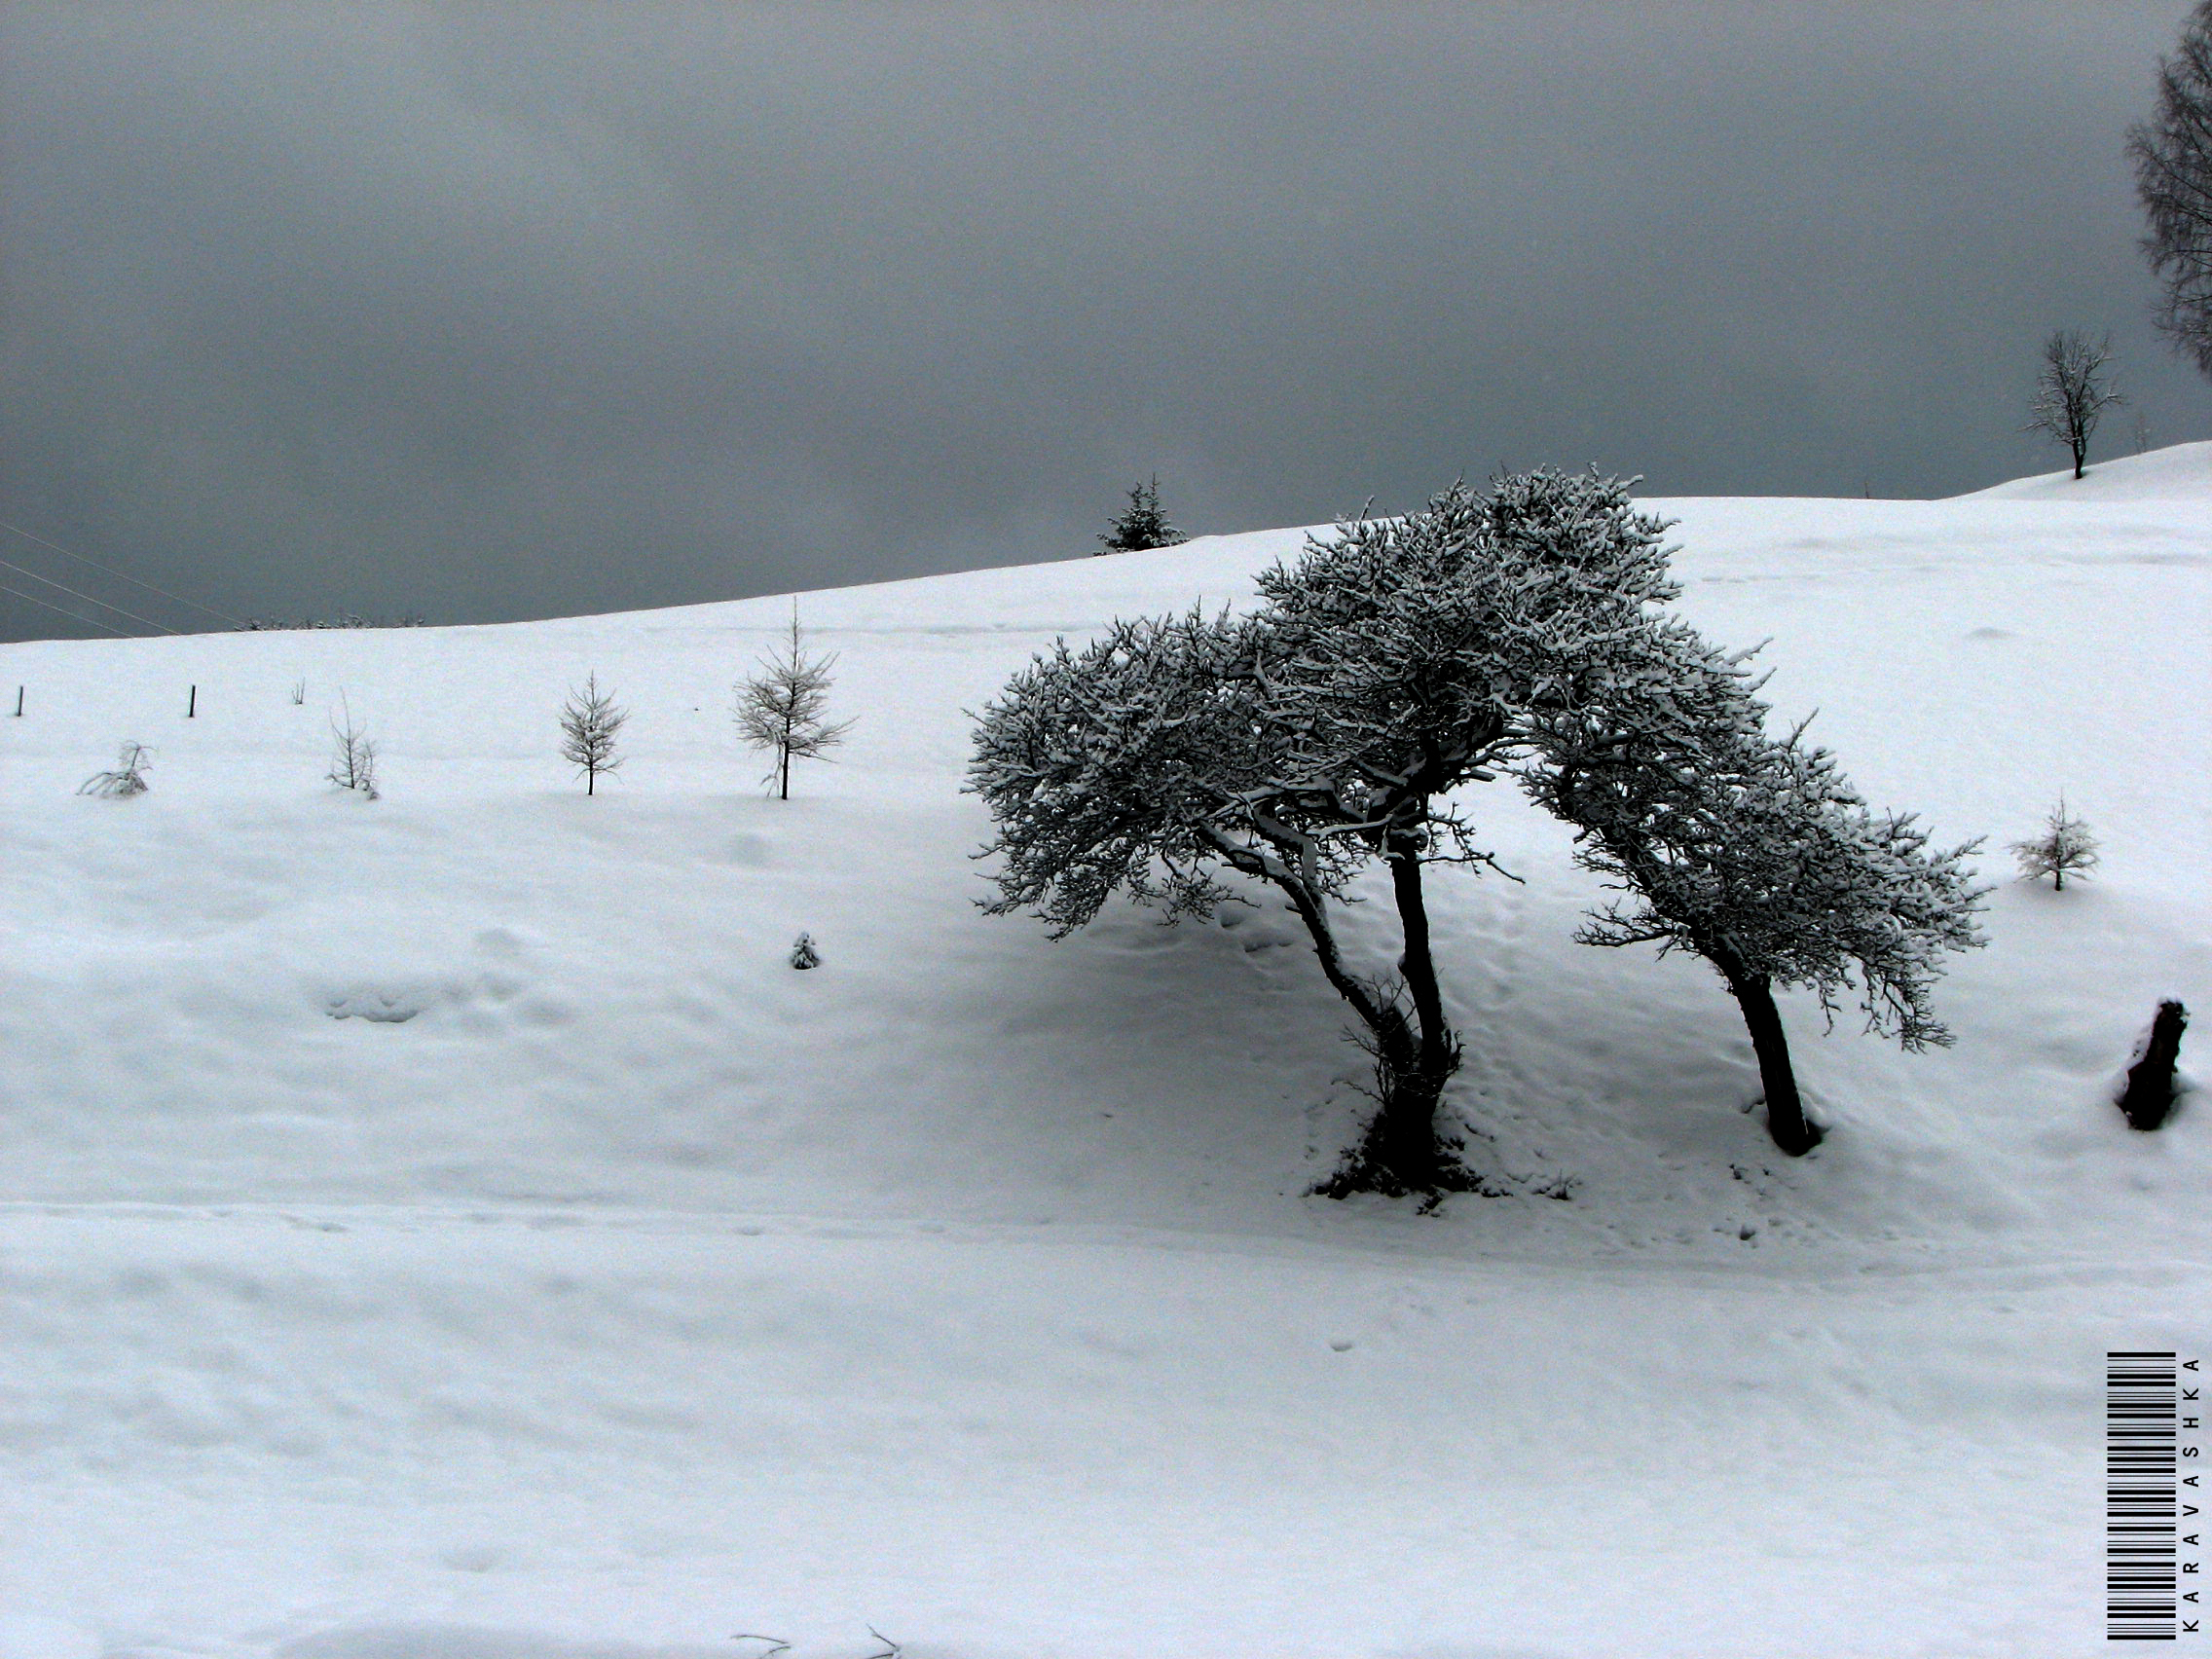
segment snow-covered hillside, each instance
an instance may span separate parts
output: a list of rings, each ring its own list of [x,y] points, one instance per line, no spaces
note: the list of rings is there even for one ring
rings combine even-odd
[[[2093,462],[2078,480],[2070,468],[2011,481],[1962,497],[1959,500],[2114,501],[2161,501],[2176,505],[2189,501],[2212,506],[2212,442],[2196,442]]]
[[[958,791],[972,711],[1037,648],[1123,614],[1238,603],[1299,531],[803,596],[811,642],[841,653],[835,706],[859,720],[837,764],[801,764],[790,803],[766,799],[729,726],[730,686],[789,619],[784,598],[504,627],[239,635],[0,646],[0,1655],[503,1659],[765,1654],[772,1634],[804,1659],[876,1652],[870,1624],[915,1658],[2078,1654],[2097,1640],[2101,1348],[2197,1344],[2212,1330],[2212,1142],[2200,1103],[2156,1136],[2128,1132],[2109,1095],[2159,996],[2212,1008],[2212,738],[2206,445],[2097,468],[2140,487],[2062,496],[2032,482],[1951,501],[1673,500],[1686,613],[1721,641],[1771,643],[1769,697],[1835,748],[1872,801],[1921,810],[1943,841],[1988,835],[1989,948],[1959,963],[1938,998],[1958,1046],[1915,1058],[1789,1008],[1801,1078],[1831,1138],[1801,1163],[1776,1156],[1748,1107],[1756,1079],[1734,1006],[1706,968],[1570,943],[1591,889],[1559,831],[1500,783],[1469,804],[1519,885],[1440,874],[1434,900],[1473,1160],[1506,1194],[1453,1198],[1440,1216],[1306,1198],[1356,1122],[1362,1060],[1291,920],[1268,910],[1170,930],[1124,908],[1064,942],[977,910],[981,810]],[[588,800],[557,758],[559,705],[590,672],[631,710],[621,772]],[[2096,878],[2059,895],[2014,883],[2005,852],[2063,794],[2105,843]],[[382,800],[340,794],[321,782],[340,695],[382,749]],[[117,802],[72,793],[129,738],[153,747],[150,794]],[[1380,904],[1353,925],[1378,962],[1393,948]],[[825,965],[787,965],[803,929]]]

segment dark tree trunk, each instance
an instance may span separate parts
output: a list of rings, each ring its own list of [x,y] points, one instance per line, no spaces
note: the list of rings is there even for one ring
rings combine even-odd
[[[1806,1118],[1797,1087],[1784,1030],[1767,977],[1751,974],[1730,959],[1716,962],[1737,1001],[1751,1040],[1760,1074],[1770,1135],[1779,1149],[1792,1157],[1802,1156],[1820,1143],[1823,1133]]]
[[[2130,1126],[2139,1131],[2157,1130],[2165,1123],[2175,1102],[2175,1076],[2182,1034],[2188,1020],[2183,1003],[2170,999],[2159,1003],[2143,1052],[2127,1073],[2127,1084],[2119,1104]]]
[[[1393,847],[1388,857],[1405,943],[1400,965],[1414,1012],[1410,1022],[1403,1007],[1354,983],[1360,995],[1339,983],[1368,1027],[1376,1062],[1378,1110],[1341,1168],[1315,1191],[1334,1198],[1366,1191],[1395,1197],[1419,1194],[1433,1199],[1446,1191],[1469,1191],[1475,1185],[1437,1124],[1443,1092],[1459,1062],[1459,1050],[1445,1020],[1433,963],[1418,850],[1409,842]]]
[[[1389,859],[1406,945],[1401,966],[1413,1005],[1413,1020],[1402,1004],[1346,968],[1320,896],[1296,874],[1296,850],[1282,846],[1282,862],[1266,861],[1223,836],[1212,842],[1232,866],[1274,883],[1305,924],[1324,976],[1358,1016],[1365,1033],[1363,1044],[1376,1059],[1378,1110],[1341,1167],[1313,1191],[1337,1198],[1359,1193],[1436,1198],[1446,1191],[1470,1191],[1477,1185],[1457,1160],[1456,1146],[1438,1135],[1437,1117],[1444,1088],[1459,1065],[1459,1049],[1445,1021],[1433,965],[1417,850],[1408,842],[1402,858],[1393,847]]]
[[[1445,1018],[1432,957],[1429,927],[1422,885],[1419,850],[1411,837],[1394,837],[1388,859],[1404,942],[1400,966],[1413,1001],[1418,1027],[1418,1066],[1423,1074],[1434,1075],[1446,1070],[1454,1057],[1454,1045]]]

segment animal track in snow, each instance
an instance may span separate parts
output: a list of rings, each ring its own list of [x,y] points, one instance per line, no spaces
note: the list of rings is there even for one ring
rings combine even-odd
[[[328,998],[325,1011],[332,1019],[359,1018],[378,1023],[401,1023],[416,1017],[422,1011],[419,999],[408,993],[359,990]]]

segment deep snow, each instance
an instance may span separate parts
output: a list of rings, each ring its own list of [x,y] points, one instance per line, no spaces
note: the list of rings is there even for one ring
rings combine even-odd
[[[525,1659],[763,1653],[732,1633],[771,1632],[805,1659],[871,1653],[870,1623],[918,1659],[1068,1656],[2078,1654],[2099,1634],[2099,1351],[2116,1344],[2207,1346],[2210,1154],[2200,1103],[2157,1136],[2127,1131],[2109,1094],[2159,995],[2212,1008],[2212,791],[2204,768],[2212,445],[2109,462],[2070,495],[2037,479],[1951,501],[1671,500],[1687,613],[1720,640],[1768,646],[1777,710],[1815,723],[1873,801],[1922,810],[1944,841],[1986,833],[1990,948],[1960,962],[1938,997],[1959,1045],[1919,1058],[1789,1009],[1807,1098],[1835,1132],[1808,1161],[1781,1160],[1746,1112],[1756,1079],[1734,1009],[1707,969],[1569,942],[1590,887],[1558,830],[1499,784],[1471,797],[1489,843],[1528,884],[1443,874],[1435,902],[1474,1161],[1513,1193],[1453,1199],[1441,1217],[1304,1198],[1355,1122],[1360,1059],[1294,925],[1271,909],[1169,930],[1124,909],[1064,942],[977,910],[981,811],[957,790],[973,710],[1039,646],[1122,614],[1235,602],[1300,531],[803,596],[812,644],[840,653],[835,708],[860,719],[837,764],[802,764],[783,804],[730,737],[729,688],[789,617],[786,598],[505,627],[243,635],[0,646],[0,691],[25,685],[25,717],[0,719],[0,1657],[285,1654],[291,1659]],[[591,671],[631,710],[621,772],[587,800],[557,758],[560,702]],[[2104,841],[2102,869],[2062,896],[2017,883],[2005,853],[2062,793]],[[322,785],[339,692],[383,749],[381,801]],[[118,803],[71,793],[128,737],[155,749],[149,795]],[[1353,929],[1381,962],[1387,915],[1368,906]],[[802,929],[825,966],[787,966]]]

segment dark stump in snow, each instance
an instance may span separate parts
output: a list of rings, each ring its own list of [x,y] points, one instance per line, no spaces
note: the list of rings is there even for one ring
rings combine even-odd
[[[2182,1034],[2188,1020],[2183,1003],[2169,998],[2160,1003],[2140,1056],[2129,1069],[2125,1088],[2118,1103],[2131,1127],[2140,1131],[2157,1130],[2168,1119],[2176,1100],[2175,1076]]]

